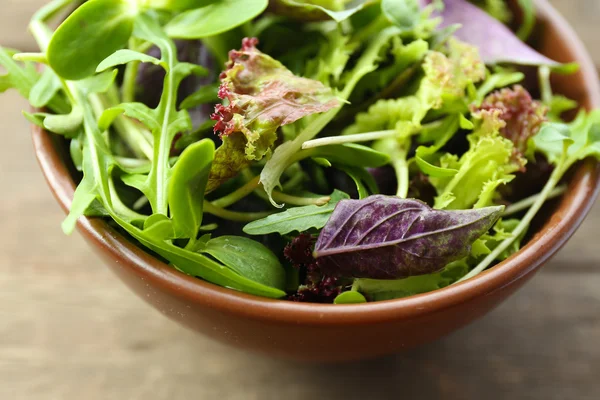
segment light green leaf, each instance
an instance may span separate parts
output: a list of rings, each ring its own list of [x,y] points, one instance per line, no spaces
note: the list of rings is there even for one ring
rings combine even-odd
[[[47,49],[47,57],[50,65],[59,76],[71,80],[78,80],[94,74],[98,65],[106,58],[121,48],[125,47],[132,33],[134,21],[138,11],[136,3],[126,0],[90,0],[75,10],[59,27],[53,34]]]
[[[418,0],[381,0],[381,7],[383,14],[388,20],[398,27],[404,30],[411,30],[421,21],[421,8]]]
[[[112,54],[105,59],[100,63],[96,69],[96,72],[101,72],[113,67],[121,65],[126,64],[133,61],[139,61],[145,63],[151,63],[157,65],[162,65],[161,61],[158,59],[149,55],[128,49],[121,49]]]
[[[44,127],[50,131],[56,133],[66,135],[77,131],[83,122],[83,116],[81,108],[75,105],[69,114],[48,114],[44,120]]]
[[[137,103],[123,103],[115,107],[106,109],[100,117],[98,121],[98,124],[101,130],[107,130],[116,118],[122,114],[124,114],[129,117],[136,119],[143,123],[148,129],[152,131],[160,128],[160,124],[157,119],[156,112],[144,104],[135,102]]]
[[[222,236],[210,240],[206,244],[200,251],[210,255],[234,271],[247,278],[267,286],[283,290],[285,287],[285,272],[278,258],[266,247],[260,243],[244,237],[236,236]]]
[[[173,221],[166,216],[161,214],[153,214],[145,220],[143,233],[147,236],[159,241],[169,240],[173,239],[177,237],[175,233]]]
[[[284,7],[286,6],[290,9],[284,9],[285,14],[290,14],[291,16],[312,15],[319,11],[327,15],[332,19],[339,23],[344,21],[362,9],[367,5],[373,3],[373,0],[334,1],[309,1],[287,0],[278,0]]]
[[[51,68],[45,68],[41,77],[32,88],[29,97],[29,101],[32,106],[37,108],[41,108],[47,105],[50,101],[58,92],[61,89],[62,85],[61,81]],[[0,92],[2,91],[0,87]],[[1,87],[1,80],[0,85]]]
[[[245,23],[253,19],[262,13],[268,7],[268,0],[221,0],[200,8],[193,9],[179,14],[174,18],[165,26],[165,30],[170,37],[184,39],[198,39],[216,35],[228,31]]]
[[[517,35],[521,40],[526,41],[531,34],[535,25],[536,17],[535,3],[531,0],[518,0],[519,5],[521,8],[523,16],[523,21],[517,32]]]
[[[86,95],[94,93],[103,93],[107,91],[113,84],[118,74],[118,70],[114,69],[116,70],[106,71],[83,79],[79,81],[78,86],[81,91]]]
[[[303,232],[313,228],[318,229],[322,228],[327,222],[337,203],[341,200],[351,198],[345,193],[337,190],[331,195],[331,199],[325,206],[318,206],[314,205],[290,208],[283,212],[271,215],[263,219],[252,222],[246,225],[243,229],[245,233],[252,235],[260,235],[274,233],[278,233],[284,235],[294,231]]]
[[[366,298],[360,293],[355,291],[346,291],[337,296],[334,300],[334,304],[358,304],[367,302]]]
[[[180,156],[173,169],[169,182],[169,192],[168,197],[170,213],[178,237],[195,238],[202,223],[204,195],[209,173],[214,156],[215,147],[213,141],[208,138],[187,147]]]

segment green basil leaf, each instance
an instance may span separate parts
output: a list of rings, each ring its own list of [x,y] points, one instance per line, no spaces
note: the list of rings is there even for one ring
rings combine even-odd
[[[125,47],[133,31],[134,22],[138,11],[136,3],[126,0],[90,0],[75,10],[58,28],[54,33],[48,45],[47,56],[50,65],[58,75],[65,79],[74,80],[82,79],[93,74],[100,63],[110,55],[121,48]]]
[[[398,27],[404,30],[411,30],[421,21],[421,8],[418,0],[382,0],[381,5],[382,12],[388,20]]]
[[[244,232],[251,235],[260,235],[274,233],[278,233],[282,235],[295,231],[299,232],[303,232],[312,228],[319,229],[325,226],[335,207],[340,200],[350,198],[350,196],[343,192],[337,190],[331,195],[331,199],[325,206],[318,206],[314,205],[290,208],[283,212],[271,215],[263,219],[251,222],[243,228]]]
[[[358,304],[367,302],[366,298],[360,293],[355,291],[349,291],[339,294],[334,300],[334,304]]]
[[[169,37],[185,39],[195,39],[213,36],[228,31],[245,23],[260,15],[268,7],[268,0],[222,0],[203,7],[187,11],[180,14],[174,18],[166,25],[165,29]]]
[[[202,222],[204,195],[209,173],[214,157],[215,146],[213,141],[208,138],[187,147],[180,156],[173,169],[169,182],[168,199],[171,216],[177,235],[188,238],[195,238]]]
[[[208,241],[201,252],[209,254],[222,263],[242,276],[267,286],[283,290],[285,287],[285,272],[278,258],[266,247],[260,243],[244,237],[234,236],[222,236]]]
[[[135,51],[128,49],[121,49],[112,54],[102,61],[96,68],[96,72],[101,72],[113,67],[120,65],[126,64],[133,61],[139,61],[145,63],[151,63],[157,65],[161,65],[161,60],[146,54]]]
[[[58,77],[51,68],[45,68],[40,78],[32,88],[29,97],[29,101],[32,106],[37,108],[41,108],[46,106],[58,92],[62,86],[61,82]],[[0,86],[0,92],[2,91]],[[0,85],[1,87],[1,80]]]

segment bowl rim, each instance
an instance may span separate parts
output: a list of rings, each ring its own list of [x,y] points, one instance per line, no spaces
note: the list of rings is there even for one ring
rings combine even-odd
[[[487,295],[505,288],[526,275],[535,271],[562,247],[580,225],[592,206],[600,189],[600,164],[589,160],[579,166],[576,177],[570,185],[569,194],[571,201],[562,204],[558,212],[564,214],[547,234],[534,236],[526,246],[506,260],[470,279],[435,291],[398,299],[361,304],[336,305],[332,304],[300,303],[284,300],[263,298],[216,285],[182,273],[152,256],[116,231],[105,220],[83,217],[78,222],[78,230],[95,246],[145,281],[149,285],[156,285],[173,296],[185,298],[193,302],[224,312],[254,319],[273,322],[318,325],[354,325],[421,316],[466,302],[475,297]],[[33,125],[32,136],[35,154],[51,191],[62,208],[67,212],[71,204],[75,186],[67,168],[55,146],[51,134]],[[592,107],[600,107],[600,82],[594,65],[584,46],[566,20],[545,0],[536,0],[537,12],[569,43],[575,61],[579,63],[582,78],[587,84],[588,103]]]

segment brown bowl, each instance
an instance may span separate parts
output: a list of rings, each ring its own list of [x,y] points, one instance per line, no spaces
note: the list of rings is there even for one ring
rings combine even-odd
[[[262,298],[223,288],[183,274],[150,255],[117,232],[102,219],[82,218],[77,225],[81,233],[112,270],[139,296],[165,315],[198,332],[245,349],[296,359],[330,362],[374,357],[396,352],[431,341],[459,328],[486,314],[529,280],[541,266],[563,246],[584,219],[598,193],[600,170],[597,163],[590,161],[579,165],[570,182],[569,190],[556,207],[544,211],[542,228],[533,236],[522,250],[507,260],[470,280],[433,292],[401,299],[357,305],[336,305],[304,304]],[[600,87],[594,66],[580,41],[564,19],[544,0],[537,1],[540,15],[545,22],[540,47],[546,55],[563,62],[577,61],[582,68],[576,76],[558,77],[554,82],[560,92],[579,101],[586,108],[600,107]],[[68,168],[69,162],[55,136],[34,127],[33,140],[36,154],[50,188],[64,211],[70,207],[75,185]]]

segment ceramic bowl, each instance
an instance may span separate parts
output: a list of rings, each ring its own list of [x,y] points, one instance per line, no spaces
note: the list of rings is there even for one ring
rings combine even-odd
[[[586,216],[598,192],[600,171],[597,163],[591,161],[580,164],[570,179],[569,190],[555,206],[543,209],[540,227],[524,248],[507,260],[470,280],[433,292],[401,299],[356,305],[335,305],[305,304],[261,298],[223,288],[183,274],[155,258],[117,232],[101,219],[81,218],[77,228],[96,252],[126,285],[141,298],[166,316],[202,334],[245,349],[294,359],[330,362],[368,358],[393,353],[429,342],[460,328],[486,314],[527,282],[568,240]],[[545,0],[537,1],[540,17],[544,21],[539,49],[548,56],[562,62],[578,62],[581,66],[579,74],[555,79],[554,84],[558,91],[577,100],[586,108],[600,107],[599,83],[593,63],[580,41],[564,19]],[[70,170],[69,157],[58,137],[34,127],[33,140],[36,154],[49,186],[61,207],[66,211],[70,207],[75,185]]]

